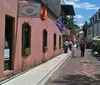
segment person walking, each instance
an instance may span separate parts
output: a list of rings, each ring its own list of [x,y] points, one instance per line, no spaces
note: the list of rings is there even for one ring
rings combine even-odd
[[[77,48],[78,50],[79,45],[79,41],[78,40],[76,42]]]
[[[72,44],[73,44],[71,40],[69,42],[69,48],[71,52]]]
[[[75,42],[73,42],[71,50],[72,57],[75,57],[75,53],[76,49],[77,46],[76,46]]]
[[[85,49],[86,43],[82,40],[80,44],[81,56],[82,57],[84,57],[85,53]]]
[[[64,43],[64,53],[68,53],[68,42],[67,39]]]

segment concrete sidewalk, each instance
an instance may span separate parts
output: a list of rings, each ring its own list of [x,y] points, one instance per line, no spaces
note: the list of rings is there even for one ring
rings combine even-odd
[[[69,55],[70,57],[71,52],[69,52],[66,54],[64,53],[48,61],[47,62],[40,65],[35,68],[34,68],[27,72],[14,78],[8,79],[8,81],[6,80],[8,82],[1,82],[0,85],[44,85],[44,84],[48,79],[49,78],[50,78],[53,73],[63,64],[66,59],[68,59]]]

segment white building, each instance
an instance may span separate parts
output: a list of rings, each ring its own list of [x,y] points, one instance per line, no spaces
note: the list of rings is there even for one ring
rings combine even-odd
[[[92,26],[89,26],[87,30],[87,39],[89,43],[91,41],[93,36],[92,35],[92,28],[93,30]]]
[[[100,36],[100,8],[90,19],[90,24],[87,29],[87,37],[88,41],[91,41],[93,37]]]
[[[80,42],[84,37],[84,33],[85,32],[81,31],[77,33],[76,36],[76,40],[78,40]]]

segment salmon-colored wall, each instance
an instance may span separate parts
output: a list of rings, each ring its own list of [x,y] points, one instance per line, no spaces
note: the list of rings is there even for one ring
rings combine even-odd
[[[0,40],[3,40],[1,41],[0,42],[0,78],[4,77],[3,76],[4,66],[4,56],[3,58],[4,54],[4,30],[3,30],[5,27],[4,23],[5,25],[4,21],[5,17],[4,15],[4,11],[1,9],[4,8],[3,3],[3,1],[1,1],[0,4]],[[1,32],[1,30],[2,30],[2,31]]]
[[[1,41],[0,42],[0,77],[1,79],[4,75],[4,48],[5,32],[5,16],[6,14],[15,18],[15,22],[13,30],[13,51],[12,55],[13,59],[13,65],[14,73],[18,73],[19,72],[27,69],[39,64],[43,63],[43,61],[48,60],[61,53],[62,53],[62,49],[59,49],[59,35],[61,35],[62,36],[60,32],[55,24],[55,20],[56,20],[50,12],[48,12],[48,19],[44,21],[43,21],[39,18],[32,18],[30,21],[30,18],[20,18],[19,16],[18,21],[17,23],[17,6],[18,0],[1,0],[0,3],[0,31],[1,29],[0,34],[0,40],[3,40]],[[26,58],[25,59],[22,55],[22,23],[29,21],[29,23],[31,26],[31,54]],[[43,38],[42,40],[43,36],[42,36],[43,34],[43,29],[46,29],[48,34],[48,38],[46,39],[48,39],[47,44],[48,50],[45,54],[42,52]],[[53,40],[53,36],[55,32],[57,36],[57,48],[54,52],[53,45],[54,41]]]
[[[5,15],[7,15],[11,16],[15,18],[15,24],[16,22],[17,17],[16,19],[17,15],[17,0],[12,0],[14,1],[10,0],[0,0],[0,41],[1,39],[0,44],[0,80],[4,75],[4,48],[5,34]],[[15,29],[16,25],[16,23],[14,27]]]
[[[43,21],[39,18],[34,18],[30,20],[31,19],[25,18],[19,18],[18,23],[19,27],[18,25],[18,30],[17,34],[18,32],[17,40],[16,57],[15,55],[14,68],[15,70],[22,69],[22,68],[25,69],[29,68],[35,65],[39,64],[43,62],[43,60],[48,60],[53,57],[56,56],[56,55],[61,53],[62,52],[61,48],[59,51],[59,34],[60,36],[61,34],[56,25],[55,24],[54,17],[52,20],[52,15],[51,17],[50,13],[48,13],[48,19],[44,21]],[[25,21],[26,22],[29,21],[29,23],[31,26],[31,55],[27,57],[29,58],[23,58],[23,56],[21,56],[22,42],[22,25]],[[43,29],[46,29],[48,34],[47,36],[48,36],[47,40],[48,38],[47,44],[48,50],[45,54],[45,55],[43,54],[42,49],[42,45],[43,45],[42,41],[43,35],[42,37],[43,33]],[[57,48],[54,52],[53,47],[53,36],[55,32],[57,36],[57,46],[58,50]],[[51,26],[49,25],[52,24]],[[22,64],[23,62],[23,66]]]

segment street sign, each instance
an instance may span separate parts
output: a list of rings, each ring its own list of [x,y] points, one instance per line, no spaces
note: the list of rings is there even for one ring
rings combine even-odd
[[[40,14],[41,6],[39,3],[19,3],[19,11],[18,15],[19,17],[28,18],[40,18]]]

